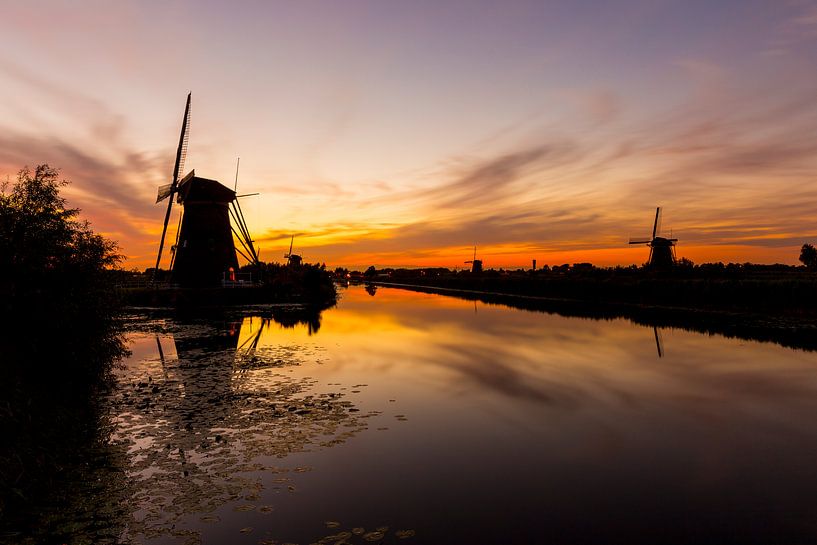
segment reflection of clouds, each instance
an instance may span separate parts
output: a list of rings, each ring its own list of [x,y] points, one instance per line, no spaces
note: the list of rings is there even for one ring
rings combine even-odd
[[[438,345],[441,354],[435,354],[434,362],[457,374],[480,389],[487,389],[499,394],[519,400],[530,401],[558,408],[566,408],[575,406],[581,394],[581,390],[571,385],[539,375],[522,371],[516,365],[528,363],[519,360],[519,355],[510,350],[504,350],[500,348],[488,349],[484,346],[477,347],[465,345],[449,344]],[[498,343],[501,339],[492,339]]]
[[[668,351],[659,360],[654,330],[623,319],[592,320],[485,305],[474,315],[471,301],[380,287],[376,301],[371,299],[361,287],[345,291],[340,309],[327,314],[322,335],[329,344],[337,334],[345,352],[372,374],[384,371],[375,362],[399,362],[422,387],[439,389],[467,398],[482,398],[487,392],[502,398],[531,402],[553,410],[587,410],[602,406],[612,411],[655,410],[697,414],[728,411],[764,414],[767,422],[782,422],[787,416],[779,410],[781,398],[791,401],[785,410],[795,410],[812,404],[817,387],[817,373],[813,355],[768,344],[689,332],[665,327],[659,332]],[[376,313],[376,324],[389,323],[374,336],[366,319]]]

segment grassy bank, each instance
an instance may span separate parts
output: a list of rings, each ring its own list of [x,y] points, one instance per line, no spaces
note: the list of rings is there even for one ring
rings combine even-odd
[[[260,278],[259,283],[237,287],[183,288],[175,287],[154,287],[149,284],[139,287],[129,287],[125,284],[118,289],[124,304],[129,306],[150,307],[171,307],[179,309],[201,309],[260,304],[289,303],[311,305],[325,307],[336,303],[337,295],[333,280],[324,267],[316,264],[305,264],[294,267],[272,264],[261,264],[262,269],[253,271],[253,278]]]
[[[817,275],[801,268],[787,267],[776,268],[739,266],[729,271],[726,267],[714,270],[700,269],[663,274],[653,273],[639,269],[592,269],[561,272],[538,272],[498,273],[490,271],[482,274],[461,273],[441,274],[407,274],[393,273],[369,278],[375,282],[394,283],[487,293],[513,295],[575,301],[597,304],[623,304],[674,307],[698,310],[754,312],[763,313],[813,315],[817,309]]]

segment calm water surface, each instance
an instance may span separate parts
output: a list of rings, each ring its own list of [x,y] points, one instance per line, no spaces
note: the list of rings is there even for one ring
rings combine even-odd
[[[372,296],[360,286],[344,290],[339,305],[305,322],[263,319],[262,315],[181,322],[165,318],[135,318],[131,338],[133,354],[120,372],[121,394],[112,399],[112,444],[119,446],[127,480],[116,485],[132,512],[122,523],[122,540],[155,543],[389,542],[412,543],[807,543],[817,541],[817,354],[768,344],[639,326],[625,320],[599,321],[517,310],[447,297],[381,288]],[[659,357],[655,333],[662,341],[663,357]]]

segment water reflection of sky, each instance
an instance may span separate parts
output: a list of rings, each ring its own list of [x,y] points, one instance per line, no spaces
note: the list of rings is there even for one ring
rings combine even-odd
[[[263,357],[298,363],[275,370],[291,381],[309,380],[314,394],[342,393],[364,413],[379,411],[366,421],[367,429],[333,447],[290,452],[283,463],[312,470],[290,476],[298,492],[282,495],[268,473],[252,474],[264,483],[258,502],[276,505],[273,514],[234,512],[229,504],[219,510],[221,524],[206,526],[204,543],[223,540],[256,542],[262,534],[293,541],[316,539],[315,523],[335,519],[345,526],[416,528],[418,542],[528,543],[550,541],[575,543],[644,542],[740,543],[815,540],[817,431],[811,422],[817,410],[817,354],[786,349],[775,345],[662,329],[664,357],[658,358],[653,330],[624,320],[598,321],[521,311],[451,298],[380,288],[374,297],[355,287],[345,290],[339,306],[322,313],[319,332],[306,326],[284,327],[271,320],[244,317],[234,347],[256,338],[253,349]],[[142,337],[130,362],[156,362],[156,341]],[[176,358],[180,342],[160,337],[166,358]],[[238,533],[243,526],[255,528],[252,536]]]

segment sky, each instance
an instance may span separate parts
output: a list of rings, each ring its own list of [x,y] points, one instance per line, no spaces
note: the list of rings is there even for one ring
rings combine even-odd
[[[345,267],[424,266],[464,267],[476,247],[487,268],[587,262],[602,266],[644,263],[650,249],[628,245],[629,238],[650,235],[656,206],[663,206],[663,234],[678,238],[677,255],[698,262],[796,263],[802,243],[817,243],[817,0],[448,1],[287,1],[229,2],[0,0],[0,180],[14,181],[21,167],[49,163],[71,182],[65,194],[98,231],[119,242],[125,268],[145,268],[155,263],[165,204],[154,204],[157,186],[170,182],[186,94],[192,92],[190,141],[185,169],[232,186],[240,156],[239,193],[261,193],[241,200],[246,219],[264,261],[282,261],[292,235],[305,261]]]

